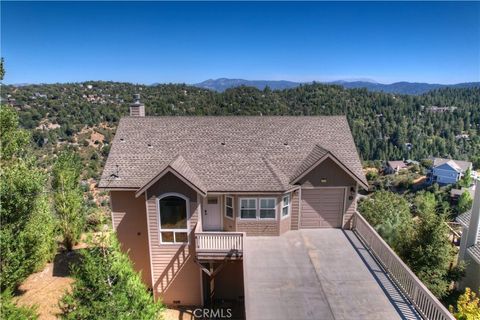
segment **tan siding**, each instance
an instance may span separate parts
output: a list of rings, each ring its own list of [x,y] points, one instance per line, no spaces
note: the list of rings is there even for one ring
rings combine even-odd
[[[279,234],[282,234],[290,230],[291,228],[291,216],[289,216],[281,220],[280,223],[280,227]]]
[[[236,213],[237,217],[236,222],[236,231],[241,232],[245,232],[247,236],[278,236],[280,233],[279,208],[281,200],[281,196],[269,195],[255,195],[241,196],[237,195],[235,200],[236,206]],[[276,211],[276,220],[244,220],[240,219],[239,208],[239,198],[244,198],[244,197],[248,198],[275,197],[277,202]]]
[[[152,254],[152,262],[154,285],[154,290],[166,304],[173,304],[177,300],[179,304],[186,305],[199,305],[202,303],[200,289],[200,275],[199,268],[194,261],[194,229],[197,222],[200,208],[197,198],[197,193],[172,174],[168,173],[150,188],[147,191],[147,206],[149,221],[151,250]],[[157,197],[170,192],[180,193],[190,199],[189,234],[190,245],[168,244],[160,244],[157,205]]]
[[[133,263],[135,269],[142,274],[143,281],[150,287],[152,286],[151,281],[151,276],[149,256],[148,234],[146,217],[145,200],[144,195],[135,199],[135,192],[129,191],[111,191],[110,195],[111,199],[113,226],[117,233],[117,236],[121,245],[122,251],[127,252]]]
[[[346,186],[356,186],[356,181],[347,173],[332,160],[330,159],[326,159],[299,181],[302,187]],[[321,180],[326,178],[326,182],[322,183]]]
[[[343,222],[343,228],[346,229],[351,229],[353,220],[352,219],[357,206],[356,195],[357,187],[356,187],[354,192],[351,192],[350,188],[348,188],[345,197],[345,210]],[[348,199],[351,195],[352,199]]]
[[[300,196],[300,190],[295,190],[297,191],[292,192],[292,202],[291,221],[291,230],[298,230],[299,226],[300,203],[300,199],[299,194]]]
[[[300,222],[300,228],[318,228],[341,227],[342,223],[342,214],[344,205],[345,189],[343,188],[321,188],[317,189],[306,189],[302,190],[302,214]]]

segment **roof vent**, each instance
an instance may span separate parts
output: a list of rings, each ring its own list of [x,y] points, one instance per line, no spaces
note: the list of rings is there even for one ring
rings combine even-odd
[[[152,144],[148,143],[150,144],[147,144],[148,149],[149,148],[153,148]]]
[[[125,139],[124,138],[120,138],[120,142],[125,142]]]
[[[226,145],[226,141],[224,138],[223,141],[221,143],[222,146],[225,146]]]
[[[145,115],[145,106],[140,101],[140,94],[134,94],[133,97],[134,102],[130,105],[130,116],[140,117],[144,117]]]

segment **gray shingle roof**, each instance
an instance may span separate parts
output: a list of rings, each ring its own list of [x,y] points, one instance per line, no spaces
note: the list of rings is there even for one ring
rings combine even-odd
[[[461,172],[465,172],[467,169],[471,167],[472,163],[467,161],[456,160],[441,158],[433,158],[433,167],[436,167],[444,164],[450,162],[457,166],[460,170]]]
[[[183,164],[188,165],[188,174],[193,174],[200,184],[209,191],[284,191],[291,187],[290,182],[300,166],[310,161],[307,157],[321,149],[328,150],[354,174],[363,184],[367,184],[352,136],[345,116],[287,117],[227,116],[225,117],[126,117],[121,119],[99,185],[103,188],[141,188],[181,154]],[[112,178],[112,173],[119,177]]]
[[[480,264],[480,243],[475,244],[477,245],[472,246],[467,249],[468,253]]]
[[[471,217],[471,210],[468,211],[460,215],[456,218],[456,221],[460,223],[463,226],[467,228],[469,227],[469,225]]]

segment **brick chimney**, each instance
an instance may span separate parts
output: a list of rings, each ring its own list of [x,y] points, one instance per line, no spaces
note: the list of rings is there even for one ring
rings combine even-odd
[[[145,106],[140,101],[140,94],[135,94],[133,95],[134,101],[130,106],[130,116],[143,117],[145,116]]]

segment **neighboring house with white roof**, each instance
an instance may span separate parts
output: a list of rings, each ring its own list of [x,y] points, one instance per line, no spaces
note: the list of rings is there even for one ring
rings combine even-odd
[[[468,287],[477,292],[480,292],[480,180],[476,180],[476,186],[475,197],[472,210],[465,213],[457,217],[457,221],[463,226],[459,256],[459,262],[463,260],[466,264],[466,273],[464,278],[459,283],[459,287],[462,289]]]
[[[433,165],[431,173],[430,182],[434,183],[435,182],[441,184],[452,184],[458,182],[464,175],[467,170],[470,169],[473,178],[476,178],[476,172],[472,170],[473,168],[471,162],[465,161],[456,160],[440,158],[433,158]]]

